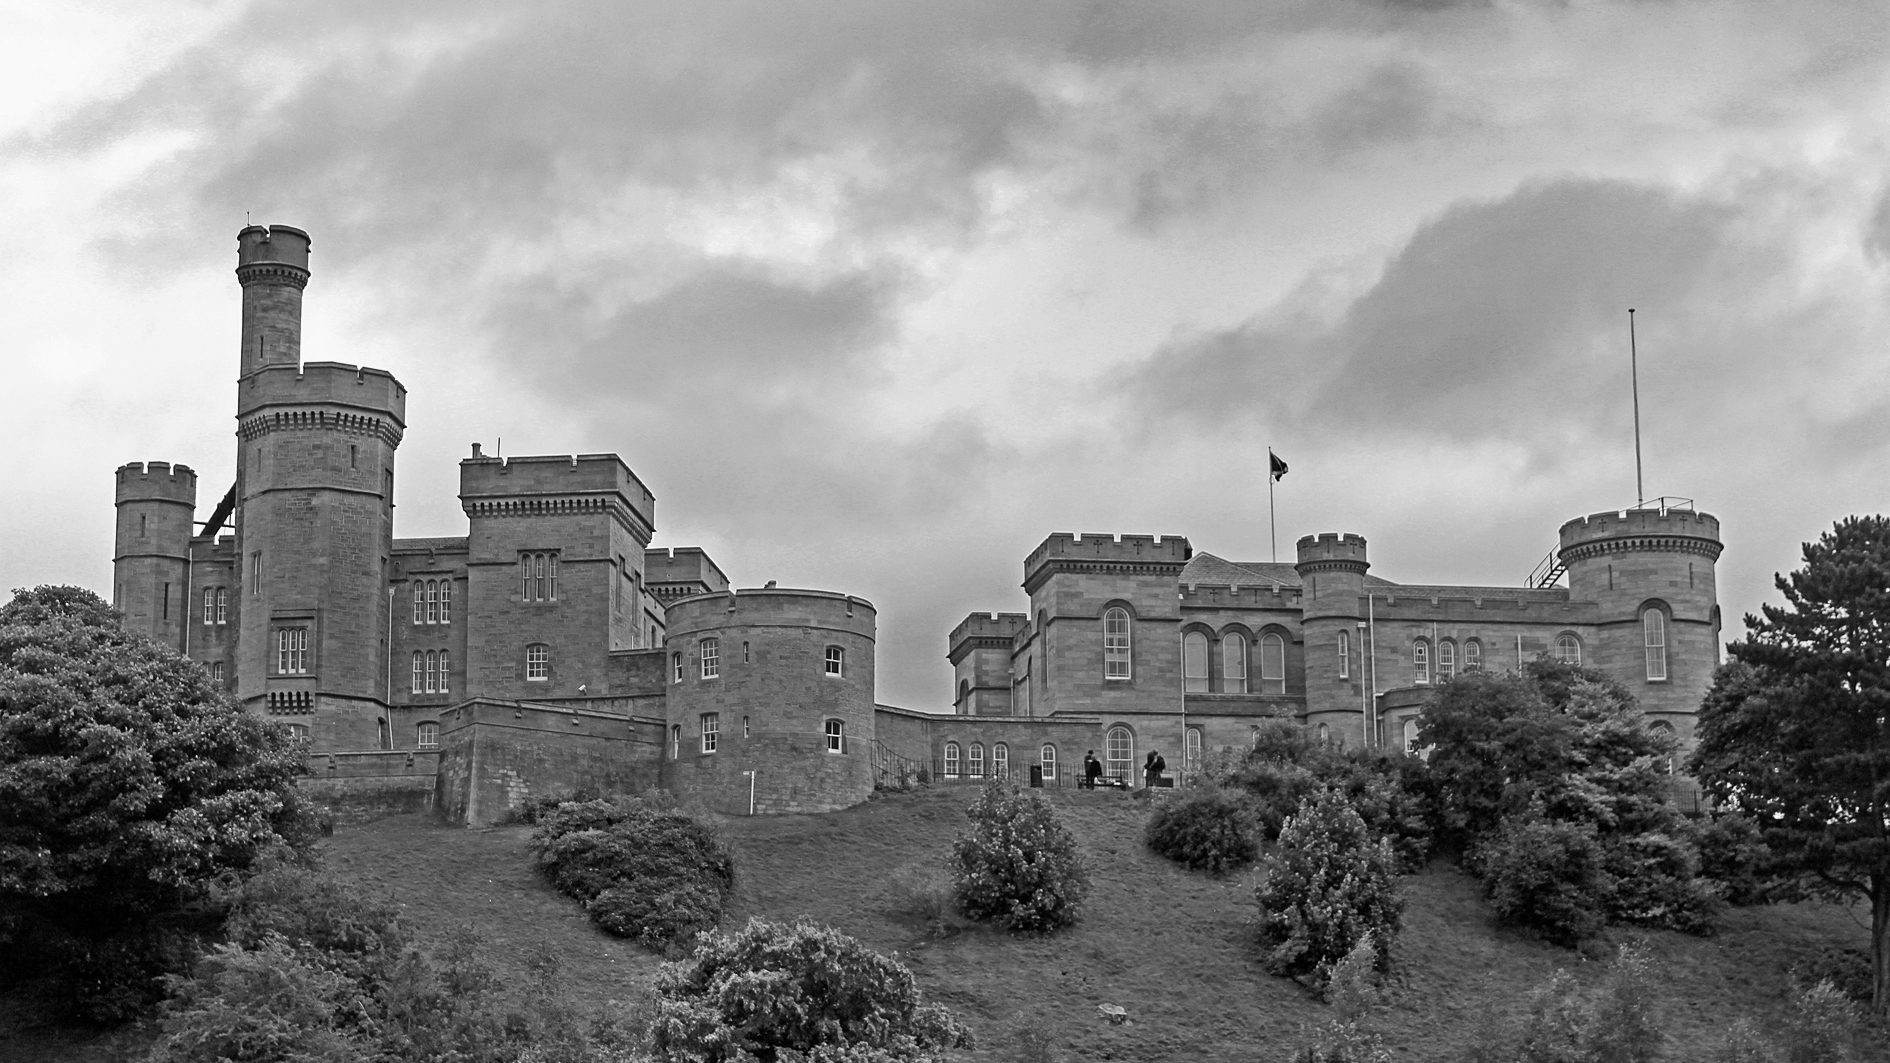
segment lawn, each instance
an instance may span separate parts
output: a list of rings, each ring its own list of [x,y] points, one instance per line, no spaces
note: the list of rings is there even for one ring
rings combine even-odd
[[[1055,936],[1031,939],[971,926],[934,940],[917,920],[894,913],[886,882],[902,865],[941,862],[974,794],[968,789],[936,789],[880,798],[835,814],[723,819],[722,828],[736,854],[738,881],[731,918],[808,919],[849,933],[909,964],[929,997],[955,1009],[980,1035],[976,1059],[1009,1059],[1023,1026],[1049,1030],[1071,1060],[1275,1060],[1330,1011],[1295,984],[1263,973],[1250,943],[1252,873],[1218,880],[1180,869],[1146,852],[1139,840],[1146,807],[1118,793],[1051,795],[1092,865],[1095,888],[1081,924]],[[635,993],[655,976],[660,959],[592,928],[579,906],[551,890],[531,868],[527,827],[467,832],[416,815],[339,828],[321,847],[328,867],[347,880],[394,897],[423,931],[438,935],[465,923],[477,927],[504,979],[521,985],[533,956],[555,956],[569,1000],[588,1009]],[[1495,926],[1472,881],[1441,863],[1405,881],[1409,907],[1400,947],[1405,980],[1396,1001],[1373,1020],[1400,1060],[1457,1060],[1483,1022],[1520,1015],[1531,990],[1560,966],[1592,979],[1599,966]],[[1788,970],[1830,947],[1863,947],[1868,935],[1847,909],[1810,904],[1731,911],[1716,938],[1648,933],[1672,1060],[1707,1060],[1733,1016],[1774,1018],[1786,991]],[[110,1059],[110,1048],[41,1048],[17,1058]],[[1127,1008],[1129,1023],[1112,1027],[1096,1011],[1105,1002]]]

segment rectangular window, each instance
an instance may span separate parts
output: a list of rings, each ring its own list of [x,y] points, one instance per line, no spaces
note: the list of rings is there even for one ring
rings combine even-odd
[[[702,744],[700,749],[705,755],[716,752],[719,733],[719,713],[704,713],[700,718]]]
[[[215,623],[214,614],[215,591],[210,588],[205,588],[203,592],[202,625],[211,626]]]
[[[841,647],[829,646],[825,652],[824,675],[831,677],[843,677],[844,659],[844,651]]]
[[[672,654],[672,682],[675,684],[681,684],[684,679],[684,668],[683,655],[679,652]]]
[[[1339,672],[1340,678],[1349,678],[1351,637],[1349,631],[1339,631],[1338,636],[1338,652]]]
[[[745,715],[742,719],[742,726],[743,738],[749,738],[751,735],[750,717]]]
[[[439,624],[451,624],[451,608],[453,583],[451,579],[439,580]]]
[[[227,625],[227,609],[228,601],[226,589],[219,587],[216,591],[216,624],[221,625]]]
[[[171,583],[167,582],[162,584],[162,619],[168,620]]]
[[[532,644],[526,648],[526,680],[531,681],[546,681],[549,676],[549,647],[544,644]]]
[[[358,446],[350,443],[349,448],[349,460],[350,468],[354,469],[358,468]]]
[[[700,655],[701,677],[706,680],[719,677],[719,640],[715,638],[705,638],[699,643]]]
[[[277,629],[277,649],[278,655],[277,670],[279,674],[305,674],[308,670],[308,629],[304,627]]]
[[[439,728],[437,723],[423,723],[418,725],[417,732],[417,747],[421,749],[437,749],[439,745]]]
[[[261,588],[261,561],[262,555],[261,550],[251,553],[251,561],[250,574],[252,597],[259,597]]]
[[[223,662],[214,662],[211,667],[211,674],[213,681],[219,684],[223,683],[225,679],[225,666]]]
[[[825,722],[824,730],[827,751],[833,753],[843,753],[845,749],[844,722],[836,719],[830,719]]]

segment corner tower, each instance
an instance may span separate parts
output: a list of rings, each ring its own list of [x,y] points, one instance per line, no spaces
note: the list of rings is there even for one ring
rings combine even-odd
[[[1364,745],[1369,708],[1365,698],[1363,655],[1358,625],[1368,564],[1366,539],[1356,534],[1325,533],[1298,539],[1296,569],[1302,581],[1302,628],[1305,651],[1306,722],[1313,727],[1326,723],[1331,734],[1344,736],[1347,746]]]
[[[1722,548],[1717,518],[1687,508],[1643,508],[1593,514],[1564,523],[1559,532],[1559,558],[1566,567],[1572,600],[1598,603],[1599,615],[1591,645],[1582,646],[1582,660],[1615,676],[1636,696],[1650,722],[1664,721],[1689,748],[1692,743],[1695,716],[1717,666],[1721,622],[1716,597],[1715,565]]]
[[[386,641],[390,621],[386,574],[391,547],[395,451],[404,433],[405,388],[388,372],[339,363],[300,361],[300,316],[311,240],[300,228],[251,226],[240,231],[237,276],[244,291],[239,357],[235,558],[240,597],[235,693],[248,707],[306,727],[317,750],[383,749],[389,738],[386,711],[390,684]]]
[[[126,464],[117,470],[115,496],[116,513],[113,598],[115,607],[125,614],[127,627],[141,631],[175,650],[184,651],[184,635],[189,609],[189,562],[197,481],[197,475],[187,466],[155,462]]]

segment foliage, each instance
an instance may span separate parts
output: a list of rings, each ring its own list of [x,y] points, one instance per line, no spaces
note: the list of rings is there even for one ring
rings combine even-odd
[[[983,788],[976,803],[966,812],[973,826],[955,839],[951,863],[954,898],[960,912],[971,919],[993,921],[1010,930],[1042,933],[1074,924],[1090,888],[1089,875],[1074,838],[1042,796],[1004,780],[994,780]]]
[[[894,911],[920,920],[934,937],[944,937],[949,929],[947,920],[952,908],[952,890],[950,881],[939,871],[930,866],[914,864],[899,868],[890,878],[889,887]]]
[[[1509,1036],[1489,1027],[1472,1055],[1478,1063],[1646,1063],[1659,1059],[1664,1037],[1652,1006],[1653,992],[1646,953],[1640,946],[1621,946],[1598,989],[1586,995],[1570,972],[1559,970],[1531,994],[1527,1013],[1519,1029]]]
[[[535,812],[538,825],[531,836],[540,869],[559,890],[584,902],[593,920],[603,929],[659,949],[679,945],[719,921],[734,879],[733,860],[713,830],[656,798],[572,801]]]
[[[1156,853],[1191,868],[1221,875],[1252,862],[1258,855],[1255,818],[1249,803],[1236,793],[1213,787],[1188,791],[1176,799],[1155,807],[1143,832],[1146,846]]]
[[[1649,1063],[1658,1058],[1664,1038],[1653,1003],[1655,995],[1644,946],[1624,945],[1619,950],[1589,1014],[1584,1040],[1587,1057],[1595,1063]]]
[[[1759,827],[1750,817],[1735,810],[1723,810],[1694,825],[1693,838],[1698,850],[1700,877],[1709,881],[1724,900],[1736,907],[1800,899],[1803,892],[1791,878],[1774,873],[1769,850]]]
[[[666,965],[659,977],[651,1043],[657,1059],[679,1063],[718,1063],[756,1058],[805,1059],[812,1063],[909,1063],[934,1059],[940,1050],[972,1045],[972,1033],[941,1006],[924,1004],[910,970],[831,929],[751,920],[744,929],[731,935],[704,934],[690,962]]]
[[[1810,986],[1795,988],[1783,1035],[1786,1063],[1846,1063],[1854,1057],[1852,1045],[1858,1031],[1859,1019],[1855,1007],[1847,996],[1829,981],[1820,981]]]
[[[156,998],[158,974],[189,957],[193,940],[214,927],[215,913],[205,907],[211,883],[222,875],[243,875],[269,854],[308,843],[312,830],[293,786],[304,758],[288,732],[238,708],[200,666],[122,625],[118,614],[89,590],[48,586],[18,593],[0,612],[0,912],[0,952],[15,963],[11,976],[35,975],[44,990],[86,1019],[120,1020]]]
[[[1587,1063],[1582,1043],[1586,1024],[1586,1017],[1577,982],[1567,971],[1559,970],[1531,994],[1529,1007],[1513,1058],[1519,1063]]]
[[[1304,726],[1291,720],[1279,719],[1261,722],[1254,734],[1252,749],[1231,765],[1214,764],[1214,780],[1224,789],[1242,791],[1248,798],[1250,811],[1259,824],[1261,837],[1270,842],[1277,838],[1284,821],[1318,790],[1330,788],[1342,791],[1375,834],[1389,836],[1405,871],[1419,870],[1431,849],[1434,831],[1430,786],[1425,763],[1417,758],[1371,750],[1346,750],[1320,740]]]
[[[1393,1057],[1379,1036],[1363,1028],[1358,1022],[1340,1019],[1329,1022],[1318,1031],[1311,1044],[1297,1050],[1289,1057],[1290,1063],[1392,1063]]]
[[[1365,1014],[1382,999],[1384,975],[1379,966],[1379,950],[1375,933],[1366,932],[1339,963],[1333,965],[1325,990],[1325,997],[1343,1020],[1350,1021]]]
[[[1688,766],[1718,803],[1737,807],[1760,825],[1776,871],[1795,873],[1812,891],[1838,901],[1869,900],[1872,909],[1873,1005],[1879,1016],[1890,1012],[1890,789],[1881,781],[1890,775],[1890,517],[1849,517],[1803,548],[1804,567],[1774,580],[1786,604],[1762,606],[1762,617],[1747,616],[1748,637],[1728,647],[1736,661],[1721,669],[1701,709],[1697,727],[1698,745]]]
[[[1569,945],[1599,931],[1606,920],[1709,933],[1721,904],[1715,884],[1700,877],[1699,834],[1671,803],[1662,764],[1674,747],[1673,738],[1645,728],[1638,706],[1622,686],[1601,673],[1540,657],[1518,674],[1467,673],[1439,690],[1421,716],[1421,740],[1432,745],[1431,769],[1444,829],[1454,841],[1468,845],[1467,865],[1485,878],[1485,886],[1503,919],[1535,928],[1554,940]],[[1737,859],[1736,841],[1727,831],[1714,839],[1735,844],[1715,854]]]
[[[1277,843],[1266,859],[1255,895],[1261,911],[1260,928],[1264,964],[1272,973],[1307,978],[1323,988],[1333,967],[1370,934],[1376,946],[1378,971],[1389,972],[1391,946],[1400,925],[1403,903],[1396,881],[1397,861],[1388,840],[1374,835],[1342,795],[1326,790],[1308,799],[1283,827]]]

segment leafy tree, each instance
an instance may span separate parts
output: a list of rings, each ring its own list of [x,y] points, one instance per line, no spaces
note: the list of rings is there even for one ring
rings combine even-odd
[[[1804,567],[1774,580],[1786,604],[1762,606],[1762,617],[1747,616],[1748,638],[1729,647],[1735,662],[1722,668],[1702,707],[1697,726],[1698,744],[1688,766],[1717,801],[1744,810],[1760,827],[1779,868],[1798,872],[1813,890],[1837,900],[1868,900],[1871,906],[1874,1009],[1890,1014],[1890,517],[1849,517],[1803,548]]]
[[[103,1022],[123,1018],[155,998],[159,971],[183,961],[195,934],[214,926],[215,913],[206,907],[213,879],[246,873],[267,855],[308,841],[308,827],[293,785],[304,759],[288,732],[241,710],[214,685],[203,668],[121,625],[118,614],[89,590],[49,586],[19,593],[0,610],[0,954],[15,962],[14,977],[37,977],[82,1016]]]
[[[654,795],[647,797],[569,801],[538,811],[532,841],[541,871],[562,891],[585,902],[593,921],[610,933],[634,938],[655,949],[679,949],[697,933],[718,923],[734,881],[734,862],[713,829],[674,809],[668,801]]]
[[[954,896],[960,912],[971,919],[992,920],[1012,931],[1045,932],[1073,925],[1090,888],[1089,875],[1071,833],[1040,794],[1024,792],[1005,780],[995,780],[983,788],[976,803],[967,812],[973,827],[955,840],[951,860]]]
[[[836,931],[803,923],[791,926],[753,919],[737,934],[704,934],[690,963],[666,965],[658,978],[651,1044],[656,1059],[678,1063],[728,1063],[758,1059],[803,1059],[815,1063],[922,1063],[940,1057],[941,1050],[972,1046],[972,1033],[941,1006],[924,1003],[909,968]]]
[[[1398,862],[1388,839],[1374,835],[1341,793],[1328,789],[1308,799],[1282,829],[1276,845],[1265,861],[1255,894],[1260,910],[1260,937],[1264,948],[1263,963],[1274,974],[1308,978],[1323,988],[1335,966],[1369,936],[1377,949],[1376,966],[1381,973],[1389,971],[1392,946],[1401,922],[1403,902],[1397,883]]]
[[[1144,843],[1154,852],[1194,869],[1219,876],[1252,862],[1258,855],[1255,820],[1251,806],[1237,793],[1210,787],[1189,792],[1177,800],[1162,804],[1152,812],[1144,832]]]

